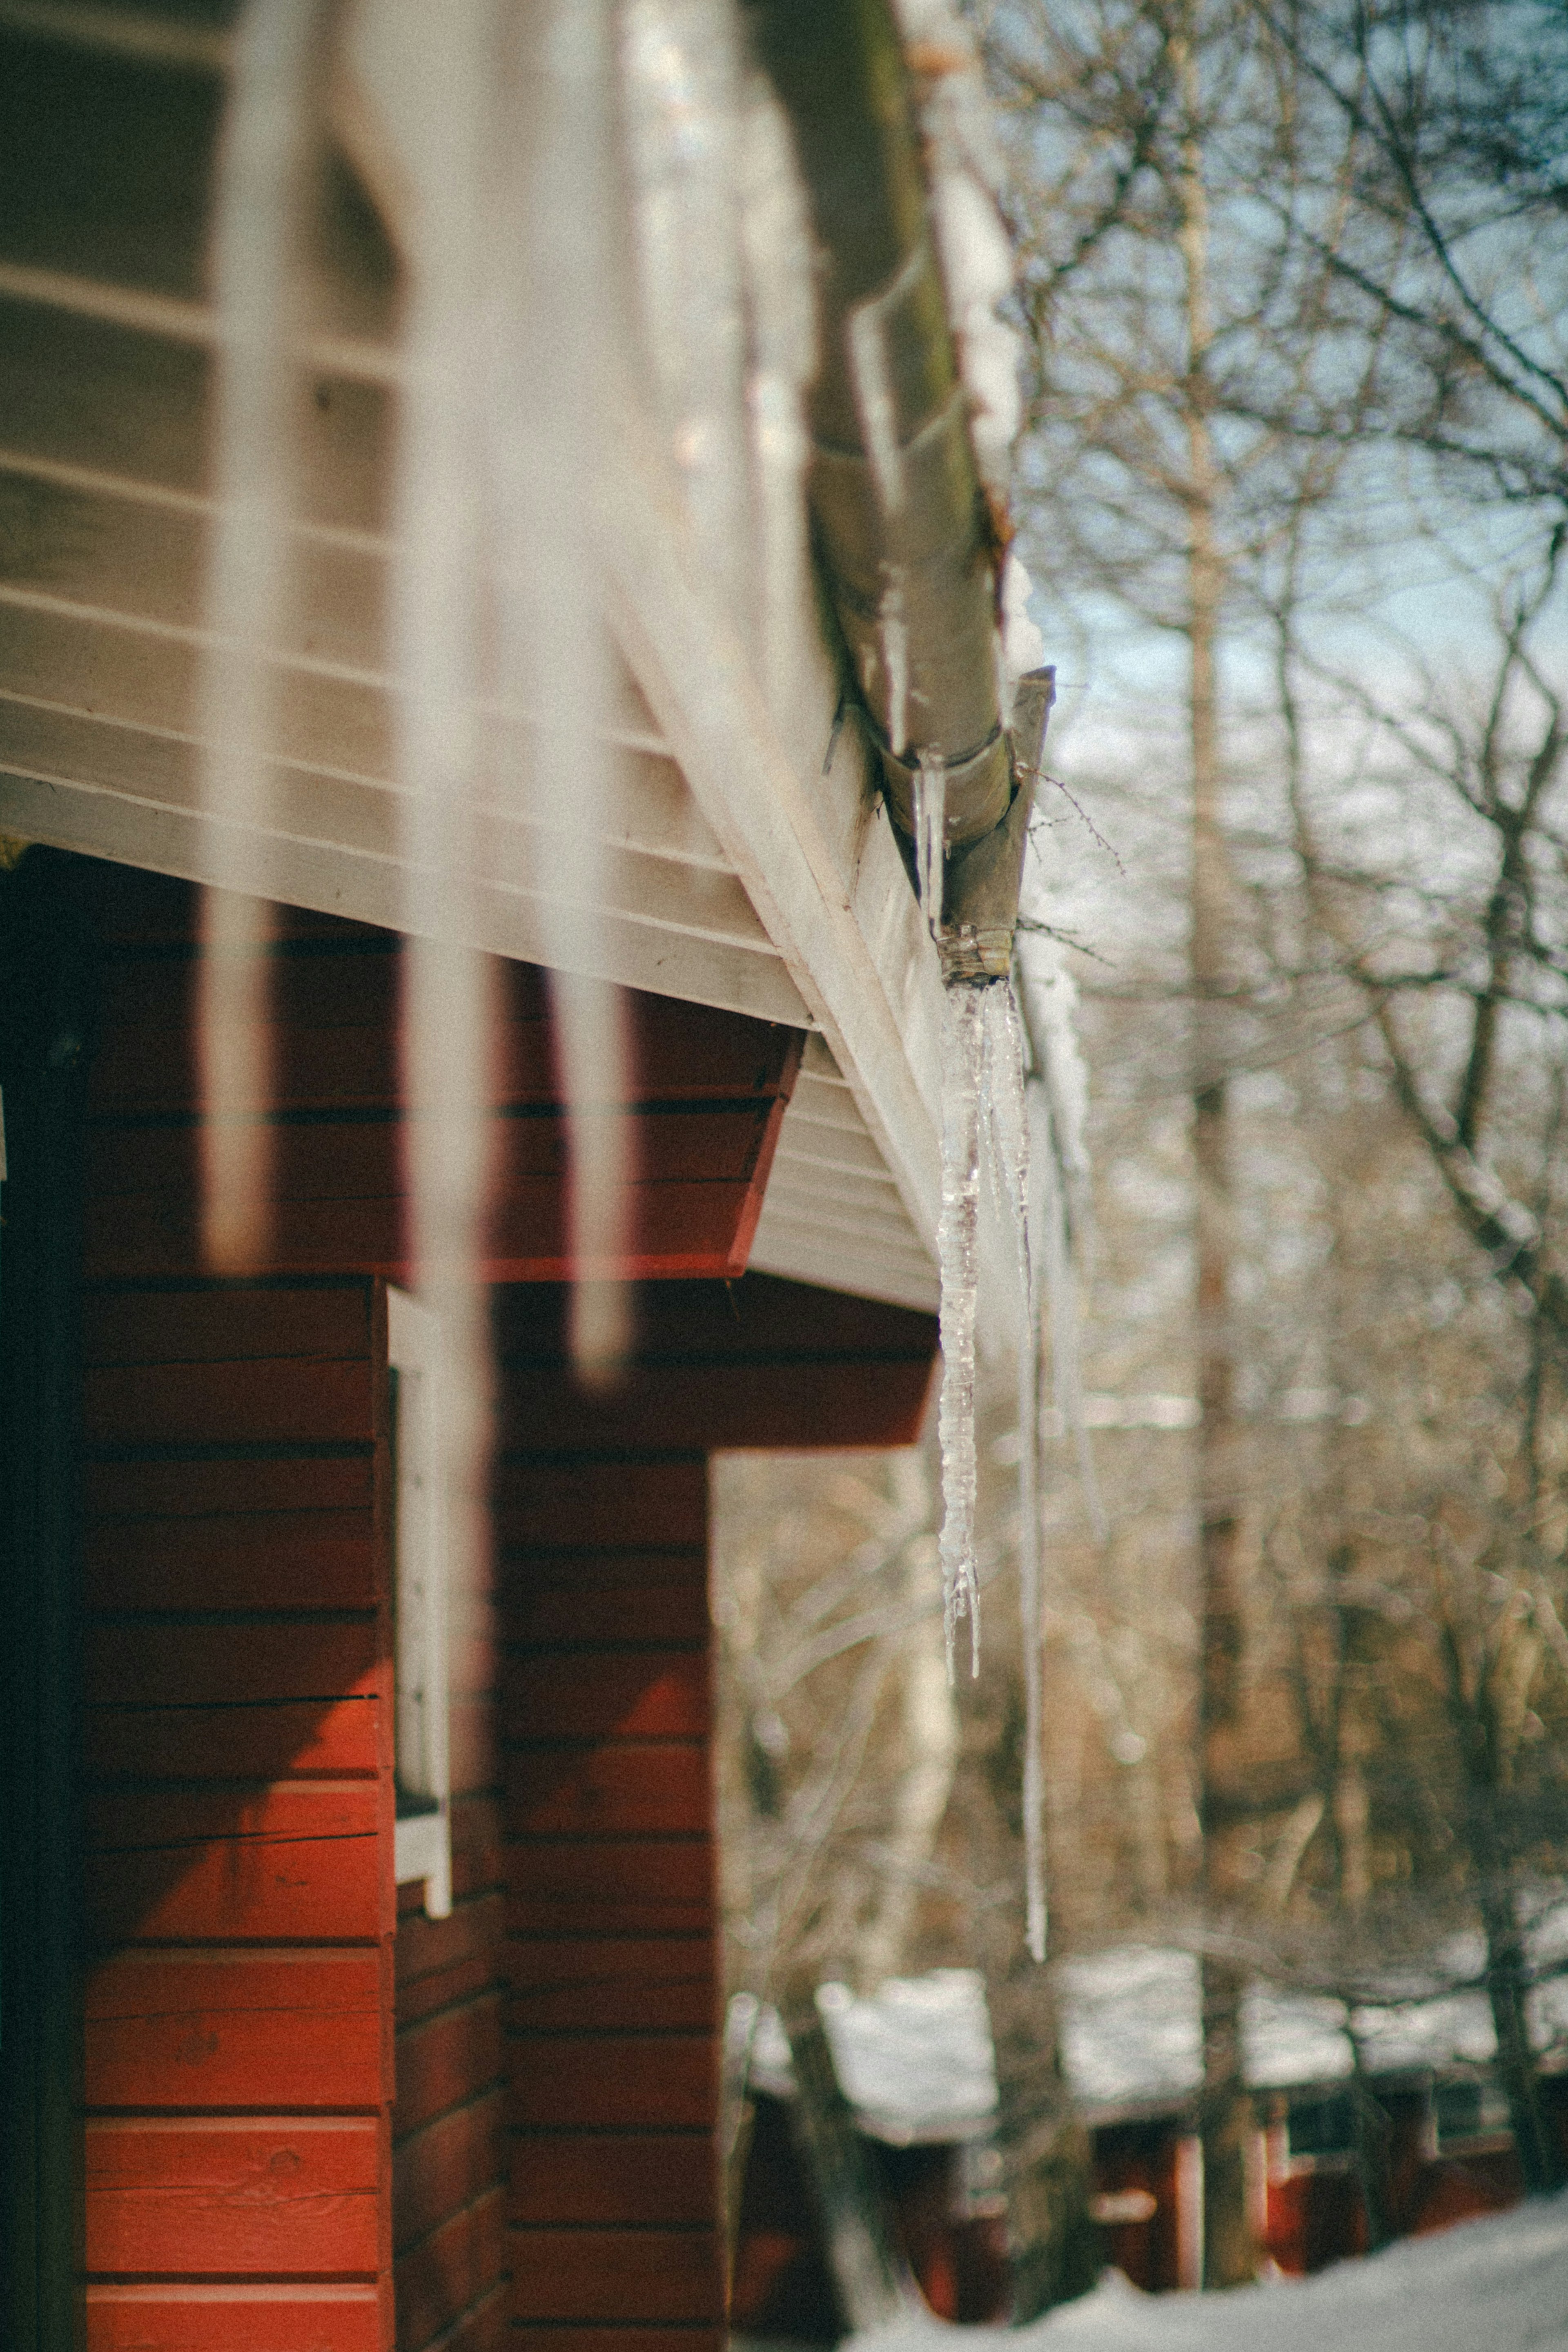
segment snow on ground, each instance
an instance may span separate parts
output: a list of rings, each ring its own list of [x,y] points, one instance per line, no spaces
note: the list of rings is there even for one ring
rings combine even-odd
[[[1439,2235],[1402,2242],[1374,2257],[1344,2263],[1309,2281],[1283,2282],[1224,2294],[1144,2295],[1112,2273],[1092,2294],[1023,2329],[956,2328],[920,2315],[857,2339],[846,2352],[1568,2352],[1568,2195],[1528,2204],[1501,2216],[1461,2224]]]

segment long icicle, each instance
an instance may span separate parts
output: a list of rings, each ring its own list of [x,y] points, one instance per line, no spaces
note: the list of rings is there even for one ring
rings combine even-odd
[[[288,611],[288,539],[293,479],[293,311],[299,215],[314,120],[311,94],[323,0],[256,0],[236,35],[215,202],[212,278],[219,330],[212,471],[214,499],[204,607],[208,642],[199,681],[202,802],[217,886],[204,892],[198,1018],[203,1110],[203,1234],[205,1261],[222,1274],[247,1271],[266,1257],[270,1203],[271,1074],[267,1013],[267,954],[274,923],[259,848],[267,833],[276,669]]]
[[[567,1250],[573,1268],[568,1345],[580,1383],[600,1389],[616,1380],[633,1347],[632,1292],[622,1273],[631,1253],[636,1130],[630,1032],[624,996],[605,980],[601,910],[610,898],[611,758],[601,722],[612,696],[601,555],[600,480],[615,306],[608,287],[612,20],[602,0],[549,0],[517,20],[510,65],[517,101],[507,176],[509,247],[498,262],[501,361],[493,390],[489,440],[498,497],[501,658],[507,689],[517,692],[535,724],[519,772],[500,782],[520,813],[547,827],[549,885],[539,902],[567,1150]]]
[[[395,707],[407,887],[403,1046],[413,1259],[417,1286],[441,1318],[444,1360],[435,1399],[436,1475],[446,1500],[450,1571],[455,1591],[480,1590],[488,1533],[484,1488],[488,1434],[488,1339],[480,1265],[486,1168],[490,975],[476,948],[477,756],[475,713],[479,686],[482,484],[476,388],[480,377],[481,262],[490,235],[484,195],[494,63],[491,13],[481,0],[447,0],[440,41],[430,46],[417,114],[415,245],[406,319],[396,494],[399,559],[394,576],[392,624],[400,689]]]
[[[939,1429],[945,1510],[939,1540],[948,1673],[954,1675],[957,1626],[967,1617],[970,1623],[972,1675],[978,1674],[979,1607],[975,1535],[977,1468],[974,1423],[979,1181],[980,1100],[984,1042],[983,990],[959,982],[944,991],[941,1207],[937,1234],[940,1283],[940,1338],[943,1359]]]
[[[988,1105],[993,1171],[1014,1242],[1019,1289],[1017,1365],[1019,1457],[1019,1612],[1025,1696],[1025,1739],[1021,1792],[1025,1849],[1026,1938],[1032,1958],[1044,1960],[1047,1931],[1043,1769],[1043,1636],[1039,1484],[1038,1297],[1030,1229],[1030,1151],[1023,1032],[1011,983],[1003,980],[986,991],[986,1090]]]

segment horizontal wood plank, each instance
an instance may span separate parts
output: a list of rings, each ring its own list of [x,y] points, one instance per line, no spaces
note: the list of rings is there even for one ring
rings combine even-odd
[[[89,1931],[99,1944],[141,1940],[340,1940],[373,1937],[391,1927],[392,1884],[383,1852],[382,1789],[374,1779],[285,1785],[258,1791],[180,1790],[99,1791],[89,1801],[87,1890]]]
[[[89,1292],[83,1309],[84,1362],[89,1367],[187,1363],[290,1362],[301,1359],[332,1361],[370,1358],[371,1347],[370,1286],[358,1283],[280,1288],[228,1283],[161,1291],[152,1297],[141,1290]]]
[[[512,2310],[517,2321],[716,2323],[722,2317],[722,2283],[716,2239],[711,2231],[582,2229],[566,2231],[520,2228],[511,2231]]]
[[[706,2131],[563,2131],[537,2126],[513,2136],[510,2147],[509,2218],[529,2225],[700,2224],[712,2222],[716,2202],[716,2154],[711,2136]]]
[[[392,2180],[393,2235],[396,2247],[404,2248],[507,2179],[506,2101],[504,2088],[498,2086],[444,2116],[395,2145]]]
[[[85,2294],[86,2352],[385,2352],[391,2337],[384,2326],[391,2293],[377,2284],[342,2285],[316,2284],[297,2285],[89,2284]]]
[[[530,2035],[509,2043],[510,2081],[509,2126],[513,2130],[549,2129],[658,2130],[688,2127],[710,2131],[716,2122],[718,2051],[715,2034]]]
[[[568,1570],[551,1558],[522,1556],[504,1594],[502,1631],[508,1644],[540,1646],[604,1643],[706,1643],[710,1627],[706,1551],[694,1549],[685,1551],[627,1552],[573,1559]]]
[[[95,1519],[87,1529],[85,1572],[89,1606],[110,1611],[235,1611],[372,1608],[377,1597],[371,1521],[368,1509],[212,1514],[197,1518]]]
[[[747,1243],[740,1229],[752,1198],[749,1181],[692,1181],[642,1185],[632,1193],[630,1248],[613,1269],[631,1279],[737,1278],[744,1272]],[[413,1255],[402,1194],[280,1200],[261,1271],[280,1274],[341,1273],[345,1268],[408,1281]],[[187,1275],[203,1265],[197,1192],[182,1186],[110,1200],[94,1196],[85,1218],[84,1256],[93,1279],[151,1279]],[[560,1185],[553,1175],[518,1181],[497,1206],[484,1244],[483,1275],[495,1283],[559,1282],[571,1273]]]
[[[503,1897],[496,1887],[465,1902],[455,1904],[448,1918],[438,1920],[428,1919],[421,1911],[400,1920],[397,1932],[396,1964],[399,2004],[430,1976],[440,1979],[451,1969],[489,1955],[499,1972],[503,1957],[499,1948],[504,1933]]]
[[[380,1697],[361,1696],[338,1700],[282,1702],[214,1706],[94,1706],[84,1714],[86,1769],[97,1777],[230,1781],[237,1778],[270,1780],[297,1776],[372,1773],[389,1763]]]
[[[703,1738],[709,1723],[709,1667],[706,1652],[660,1649],[643,1652],[591,1651],[524,1654],[507,1662],[502,1682],[507,1725],[514,1738],[546,1740],[620,1738]]]
[[[399,2032],[410,2029],[444,2011],[501,1988],[502,1955],[498,1950],[479,1951],[445,1968],[435,1969],[398,1986],[396,2011]],[[400,1912],[398,1929],[400,1939],[406,1921],[419,1912],[402,1909],[411,1895],[423,1895],[418,1883],[399,1888]]]
[[[507,1826],[511,1835],[703,1833],[709,1826],[713,1800],[711,1763],[706,1744],[695,1739],[675,1742],[624,1740],[587,1748],[531,1747],[508,1758]]]
[[[718,2010],[716,1954],[711,1932],[654,1937],[622,1936],[559,1938],[532,1937],[512,1939],[507,1950],[507,2029],[512,2032],[610,2030],[716,2030]]]
[[[344,1117],[273,1124],[270,1192],[281,1210],[323,1202],[394,1200],[405,1192],[406,1137],[402,1118]],[[644,1232],[657,1231],[642,1213],[672,1187],[703,1192],[749,1181],[761,1150],[768,1106],[747,1099],[712,1107],[650,1106],[635,1120],[635,1171],[630,1189]],[[151,1196],[195,1195],[200,1184],[201,1129],[196,1122],[115,1122],[91,1129],[87,1154],[89,1188],[95,1202],[133,1203]],[[570,1151],[564,1116],[551,1109],[494,1119],[490,1139],[497,1233],[510,1223],[512,1213],[533,1212],[546,1196],[559,1202]],[[586,1114],[591,1148],[594,1113]]]
[[[380,1951],[308,1951],[299,1952],[130,1952],[99,1965],[88,1979],[85,2021],[85,2097],[89,2107],[183,2111],[208,2107],[375,2109],[386,2097],[391,2059],[390,2021],[384,2016]]]
[[[502,2077],[501,1998],[498,1990],[446,2011],[398,2036],[396,2102],[393,2112],[393,2135],[400,2140],[442,2114],[492,2088]]]
[[[530,1391],[526,1421],[530,1444],[546,1452],[574,1444],[587,1450],[612,1446],[729,1449],[755,1447],[799,1450],[904,1446],[917,1443],[926,1417],[936,1364],[935,1325],[928,1343],[917,1356],[831,1361],[691,1365],[634,1370],[612,1400],[583,1399],[565,1381]]]
[[[529,1553],[556,1551],[575,1556],[625,1550],[643,1552],[654,1547],[706,1546],[707,1539],[707,1465],[706,1453],[694,1453],[683,1459],[639,1460],[619,1448],[612,1476],[606,1476],[603,1465],[592,1460],[544,1465],[528,1460],[521,1450],[528,1424],[503,1429],[494,1481],[497,1540],[505,1550]]]
[[[88,1461],[84,1474],[89,1544],[100,1538],[94,1520],[117,1526],[132,1519],[201,1519],[214,1516],[282,1516],[372,1509],[373,1458],[368,1450],[350,1454],[206,1460]]]
[[[700,1933],[711,1921],[715,1898],[715,1850],[710,1830],[678,1834],[521,1836],[509,1842],[509,1934],[565,1938],[606,1935],[659,1938]]]
[[[279,1622],[238,1619],[203,1625],[152,1620],[96,1621],[86,1631],[86,1696],[89,1706],[135,1705],[204,1707],[305,1699],[330,1701],[355,1695],[374,1696],[389,1686],[390,1664],[380,1657],[383,1631],[373,1617],[342,1622],[302,1618]]]
[[[265,2123],[212,2117],[200,2123],[91,2119],[85,2133],[86,2259],[89,2271],[123,2274],[375,2275],[380,2256],[381,2128],[373,2120],[281,2119]]]
[[[432,2234],[398,2257],[394,2264],[394,2289],[400,2344],[423,2347],[487,2294],[506,2272],[507,2253],[504,2189],[497,2185],[440,2225]]]
[[[325,1360],[312,1357],[256,1362],[171,1362],[89,1369],[83,1381],[83,1424],[88,1444],[101,1446],[329,1444],[372,1441],[375,1430],[375,1411],[369,1360]]]

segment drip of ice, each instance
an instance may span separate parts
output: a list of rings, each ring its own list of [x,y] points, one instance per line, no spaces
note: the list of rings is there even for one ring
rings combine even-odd
[[[1030,1224],[1030,1119],[1024,1031],[1010,982],[953,981],[945,992],[943,1045],[942,1202],[938,1230],[943,1381],[939,1414],[945,1511],[940,1541],[948,1671],[954,1673],[957,1627],[967,1617],[970,1624],[972,1673],[978,1665],[978,1600],[976,1548],[977,1466],[974,1423],[979,1210],[983,1159],[988,1165],[1001,1223],[1012,1240],[1017,1291],[1017,1355],[1020,1451],[1019,1607],[1026,1713],[1023,1790],[1027,1943],[1033,1958],[1044,1959],[1047,1926],[1043,1811],[1043,1637],[1039,1491],[1039,1324]]]
[[[611,698],[611,664],[593,505],[606,423],[601,402],[609,367],[609,94],[612,47],[607,11],[595,1],[552,0],[518,30],[505,187],[509,236],[496,292],[497,362],[488,388],[490,447],[500,541],[500,655],[506,680],[537,720],[519,769],[498,776],[499,793],[522,814],[570,812],[549,834],[550,888],[540,896],[557,1072],[567,1137],[567,1244],[574,1272],[568,1344],[579,1379],[591,1389],[612,1384],[632,1349],[632,1294],[620,1272],[630,1254],[634,1123],[631,1042],[623,997],[593,971],[598,908],[610,899],[612,756],[599,720]],[[683,128],[656,123],[648,136],[666,158]],[[679,54],[662,69],[680,99]]]
[[[922,751],[914,783],[914,808],[918,892],[932,940],[939,940],[942,930],[945,858],[946,772],[944,758],[938,751]]]
[[[444,1362],[433,1399],[434,1474],[444,1500],[451,1574],[457,1590],[477,1584],[487,1537],[483,1499],[488,1434],[487,1336],[481,1265],[488,1135],[489,973],[474,943],[479,928],[480,753],[476,709],[482,680],[481,564],[485,508],[480,385],[487,166],[495,131],[495,79],[483,0],[461,0],[447,11],[441,41],[423,55],[419,108],[409,115],[403,153],[418,199],[409,231],[411,258],[394,493],[398,560],[392,581],[391,634],[401,692],[394,699],[394,748],[402,795],[405,950],[402,1043],[412,1250],[416,1286],[439,1318]]]
[[[248,11],[236,36],[215,198],[212,279],[219,326],[212,473],[216,518],[211,532],[205,599],[208,646],[199,682],[203,803],[217,887],[204,894],[198,1016],[204,1122],[203,1230],[207,1262],[222,1273],[246,1272],[266,1256],[269,1206],[271,1074],[266,1012],[272,915],[258,853],[268,830],[277,649],[287,630],[295,384],[291,353],[299,204],[314,124],[312,93],[322,0],[274,0]]]
[[[967,1617],[970,1626],[971,1673],[978,1673],[978,1596],[975,1534],[977,1476],[975,1430],[976,1337],[978,1267],[979,1159],[986,1039],[983,988],[958,982],[944,992],[941,1206],[937,1233],[940,1283],[940,1337],[944,1370],[938,1415],[945,1514],[939,1541],[948,1672],[954,1674],[957,1626]]]
[[[1076,991],[1059,942],[1041,928],[1019,928],[1016,946],[1019,1008],[1028,1048],[1032,1230],[1040,1237],[1046,1278],[1054,1401],[1063,1426],[1073,1440],[1087,1514],[1097,1542],[1106,1540],[1107,1525],[1082,1407],[1082,1346],[1078,1305],[1079,1265],[1090,1228],[1089,1163],[1086,1141],[1087,1076],[1076,1034]],[[1040,921],[1046,891],[1033,847],[1025,867],[1021,913]]]
[[[1023,1034],[1010,981],[1000,981],[983,991],[985,1031],[984,1076],[993,1176],[1014,1246],[1019,1314],[1017,1353],[1019,1444],[1019,1612],[1025,1700],[1025,1738],[1022,1797],[1025,1860],[1027,1943],[1035,1960],[1043,1960],[1047,1924],[1043,1835],[1043,1764],[1042,1622],[1039,1503],[1038,1318],[1030,1223],[1030,1144]]]

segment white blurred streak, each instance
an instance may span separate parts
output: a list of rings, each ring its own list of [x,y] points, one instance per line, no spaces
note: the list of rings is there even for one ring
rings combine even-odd
[[[804,414],[805,392],[817,369],[816,324],[810,222],[783,111],[766,77],[755,72],[745,84],[739,142],[740,230],[748,329],[747,396],[751,436],[754,597],[757,656],[770,711],[788,741],[798,722],[810,661],[807,630],[814,598],[803,484],[809,447]]]
[[[720,612],[749,619],[747,570],[750,492],[746,440],[746,325],[743,303],[739,140],[741,85],[735,13],[729,0],[627,0],[622,16],[623,92],[643,335],[667,440],[675,457],[686,512],[709,588]]]
[[[633,1084],[630,1034],[624,1000],[619,992],[601,981],[557,970],[549,977],[558,1067],[567,1120],[569,1154],[568,1237],[574,1269],[569,1329],[570,1352],[578,1381],[589,1390],[604,1391],[620,1380],[635,1343],[634,1292],[622,1271],[634,1244],[631,1215],[635,1168],[635,1113],[629,1104]]]
[[[202,798],[222,886],[204,891],[198,1013],[203,1129],[203,1238],[205,1259],[218,1273],[241,1274],[265,1260],[269,1236],[271,1059],[266,982],[273,919],[260,854],[271,819],[270,768],[278,651],[287,626],[295,382],[291,362],[301,210],[313,153],[314,112],[311,97],[324,14],[322,0],[255,0],[235,37],[214,205],[212,276],[218,330],[211,484],[216,512],[209,544],[205,602],[207,645],[198,685]]]
[[[487,205],[496,15],[485,0],[445,0],[439,41],[423,46],[419,110],[408,121],[420,149],[408,158],[417,195],[406,318],[395,499],[400,558],[394,572],[391,617],[397,677],[396,763],[402,792],[406,877],[403,1052],[414,1285],[442,1321],[445,1362],[436,1442],[436,1474],[446,1496],[455,1581],[471,1587],[485,1552],[488,1363],[482,1267],[486,1193],[489,1034],[486,965],[470,946],[480,857],[476,704],[480,685],[481,421],[477,407],[483,318],[481,261],[494,231]]]
[[[600,721],[610,702],[612,674],[602,587],[601,486],[614,320],[622,297],[611,274],[612,71],[609,12],[601,0],[542,0],[515,17],[507,83],[517,100],[509,119],[503,211],[508,238],[497,260],[488,445],[497,488],[500,661],[506,690],[520,696],[537,721],[525,751],[528,776],[498,778],[502,797],[524,785],[535,807],[570,811],[570,822],[551,835],[551,887],[545,907],[558,1082],[567,1127],[567,1241],[575,1272],[569,1339],[581,1383],[601,1389],[616,1381],[634,1344],[633,1296],[622,1271],[632,1252],[636,1130],[631,1037],[622,992],[586,973],[597,909],[608,899],[611,758]]]

